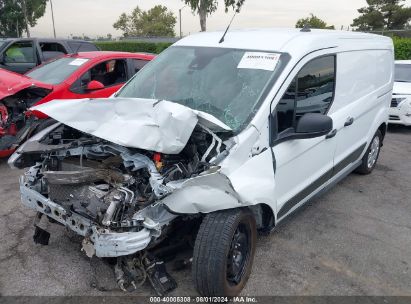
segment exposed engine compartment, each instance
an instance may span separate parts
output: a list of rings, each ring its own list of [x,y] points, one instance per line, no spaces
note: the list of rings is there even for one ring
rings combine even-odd
[[[201,158],[209,149],[211,138],[209,134],[199,131],[195,132],[184,150],[179,155],[164,155],[159,153],[125,148],[93,137],[66,126],[61,126],[49,134],[47,138],[40,142],[38,148],[27,146],[28,150],[32,149],[30,155],[40,162],[37,166],[38,170],[32,178],[32,184],[39,188],[39,192],[66,209],[76,213],[90,220],[99,225],[118,231],[122,231],[126,228],[136,227],[133,217],[137,211],[154,203],[159,199],[170,193],[173,189],[167,185],[170,181],[182,180],[195,176],[209,169],[212,165]],[[43,145],[49,148],[47,152],[42,149]]]
[[[160,228],[177,216],[168,212],[159,201],[174,191],[178,187],[172,183],[196,177],[215,166],[216,156],[225,154],[225,146],[220,139],[216,140],[217,136],[205,127],[197,126],[185,148],[179,154],[171,155],[120,146],[95,137],[64,125],[60,125],[40,141],[30,141],[25,144],[19,161],[14,164],[21,168],[35,164],[26,173],[24,179],[25,186],[39,194],[45,199],[50,200],[64,210],[47,210],[41,202],[37,202],[37,207],[42,208],[41,212],[55,216],[65,224],[71,216],[79,216],[88,222],[72,220],[72,229],[87,237],[99,229],[112,233],[137,232],[144,228],[151,229],[151,235],[159,236]],[[118,256],[123,255],[103,249],[95,254],[99,256]]]

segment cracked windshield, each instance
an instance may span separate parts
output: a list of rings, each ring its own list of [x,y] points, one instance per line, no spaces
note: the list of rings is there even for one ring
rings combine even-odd
[[[140,73],[119,92],[118,97],[146,98],[151,99],[166,100],[178,103],[196,110],[204,111],[214,116],[229,126],[235,131],[241,129],[255,113],[258,109],[260,97],[278,65],[280,55],[275,53],[249,52],[244,50],[200,47],[171,47],[156,59],[152,64],[148,64]]]

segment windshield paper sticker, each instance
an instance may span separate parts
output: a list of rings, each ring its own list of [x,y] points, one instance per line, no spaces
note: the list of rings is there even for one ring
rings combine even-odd
[[[280,58],[280,54],[271,53],[255,52],[246,52],[244,55],[237,68],[242,69],[257,69],[270,71],[274,71],[278,63]]]
[[[77,66],[81,66],[82,65],[88,61],[88,59],[87,59],[78,58],[74,60],[69,63],[69,65]]]

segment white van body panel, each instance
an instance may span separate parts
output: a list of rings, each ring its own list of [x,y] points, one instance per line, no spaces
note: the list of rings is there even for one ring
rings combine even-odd
[[[330,110],[329,115],[333,117],[334,127],[337,130],[339,139],[334,159],[335,164],[340,164],[352,154],[362,156],[362,153],[371,141],[373,135],[380,125],[387,122],[393,78],[393,55],[391,51],[387,50],[365,50],[367,51],[345,52],[337,55],[337,77],[336,96],[333,104]],[[351,118],[353,121],[352,125],[345,126]],[[351,84],[354,77],[355,83]]]

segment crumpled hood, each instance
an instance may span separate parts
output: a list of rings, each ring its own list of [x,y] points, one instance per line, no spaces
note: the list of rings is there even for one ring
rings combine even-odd
[[[394,82],[393,94],[400,95],[411,95],[411,83],[407,82]]]
[[[169,154],[178,154],[184,149],[195,127],[199,123],[214,131],[232,131],[229,127],[211,115],[203,112],[194,110],[182,105],[173,102],[148,99],[126,98],[107,98],[103,99],[56,100],[31,108],[31,110],[37,110],[68,126],[119,145],[131,148],[137,148]]]
[[[43,83],[30,78],[26,76],[22,75],[0,68],[0,101],[6,97],[11,96],[27,88],[32,87],[44,88],[45,89],[50,90],[54,87],[52,85]]]

